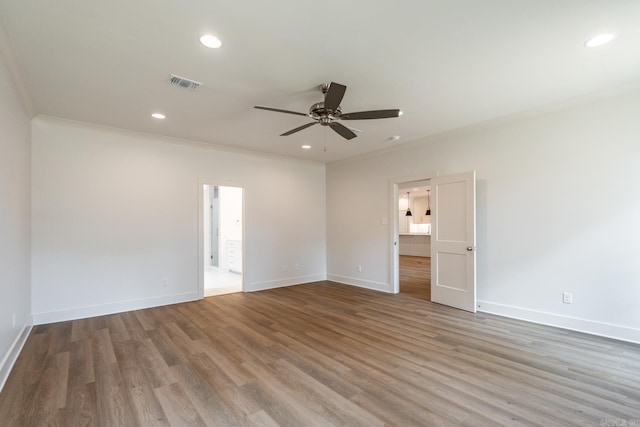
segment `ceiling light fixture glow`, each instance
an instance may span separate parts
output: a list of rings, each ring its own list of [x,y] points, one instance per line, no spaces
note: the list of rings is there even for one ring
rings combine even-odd
[[[311,146],[309,145],[302,145],[301,149],[302,148],[303,149],[307,149],[305,150],[311,149]]]
[[[615,34],[609,33],[604,33],[595,36],[589,39],[585,42],[585,46],[588,47],[595,47],[600,46],[607,43],[611,41],[615,38]]]
[[[222,44],[221,40],[216,37],[212,35],[204,35],[200,37],[200,41],[203,46],[210,48],[220,48]]]
[[[164,114],[160,113],[152,113],[151,116],[156,119],[164,119],[167,117]]]

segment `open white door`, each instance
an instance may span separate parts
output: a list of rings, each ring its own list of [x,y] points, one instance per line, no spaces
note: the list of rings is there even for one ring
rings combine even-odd
[[[431,301],[438,303],[476,313],[476,282],[475,189],[475,171],[454,175],[431,178],[432,200],[431,271]]]

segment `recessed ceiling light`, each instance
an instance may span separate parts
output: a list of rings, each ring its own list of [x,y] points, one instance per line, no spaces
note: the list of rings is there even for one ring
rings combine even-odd
[[[615,38],[615,34],[609,33],[604,33],[595,36],[586,41],[585,44],[586,47],[595,47],[600,46],[609,42]]]
[[[398,135],[394,135],[396,136],[391,136],[389,139],[389,140],[394,141],[394,142],[399,140],[400,138],[400,136]]]
[[[302,145],[301,149],[302,148],[307,150],[312,148],[311,147],[310,145]]]
[[[164,114],[160,113],[152,113],[151,116],[156,119],[164,119],[167,117]]]
[[[222,44],[222,42],[216,37],[212,35],[203,35],[200,39],[201,45],[202,43],[205,47],[212,48],[220,48]]]

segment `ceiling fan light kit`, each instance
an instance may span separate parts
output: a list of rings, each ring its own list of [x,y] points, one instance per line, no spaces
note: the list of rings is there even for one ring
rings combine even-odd
[[[346,91],[346,86],[333,82],[329,84],[323,84],[318,87],[324,95],[324,101],[313,104],[310,108],[308,114],[270,107],[256,106],[254,108],[264,110],[310,117],[314,121],[290,130],[280,135],[287,136],[305,129],[316,124],[329,127],[339,135],[348,140],[355,138],[357,135],[353,130],[339,122],[339,120],[360,120],[390,118],[399,117],[401,113],[400,109],[377,110],[348,113],[342,113],[340,105]]]

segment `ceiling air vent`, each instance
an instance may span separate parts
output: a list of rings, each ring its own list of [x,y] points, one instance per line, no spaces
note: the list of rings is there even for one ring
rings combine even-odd
[[[171,74],[169,80],[170,84],[179,86],[185,88],[194,90],[201,86],[202,83],[192,80],[173,74]]]

